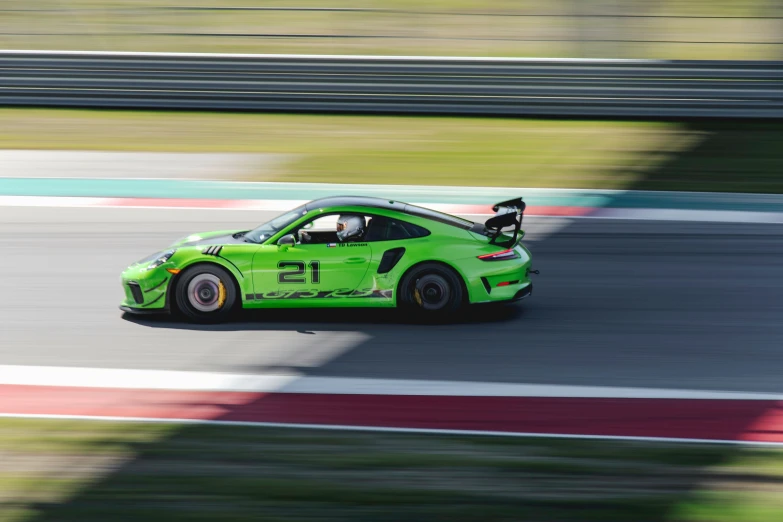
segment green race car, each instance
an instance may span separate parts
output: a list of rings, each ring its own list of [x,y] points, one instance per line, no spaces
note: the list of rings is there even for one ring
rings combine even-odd
[[[125,299],[120,308],[129,313],[150,313],[177,310],[192,321],[209,322],[224,319],[233,308],[365,307],[400,307],[432,318],[446,316],[468,303],[516,301],[531,295],[531,254],[520,241],[524,233],[520,228],[525,205],[520,197],[494,205],[495,215],[483,224],[397,201],[344,195],[311,201],[252,230],[208,232],[185,237],[169,247],[130,266],[121,276]]]

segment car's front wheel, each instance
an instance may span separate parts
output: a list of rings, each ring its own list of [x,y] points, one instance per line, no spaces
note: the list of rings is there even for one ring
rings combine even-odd
[[[464,302],[464,291],[459,275],[448,267],[435,263],[425,263],[415,267],[404,276],[399,286],[399,305],[403,310],[412,313],[414,317],[432,320],[442,320],[448,318],[458,311]]]
[[[180,274],[176,287],[176,302],[180,311],[189,320],[197,322],[215,322],[225,319],[231,311],[237,299],[236,290],[232,277],[226,270],[218,266],[205,264],[193,266]]]

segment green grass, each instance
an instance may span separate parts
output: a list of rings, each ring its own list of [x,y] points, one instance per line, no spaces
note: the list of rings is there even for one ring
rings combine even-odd
[[[740,448],[732,446],[510,438],[388,434],[380,433],[78,421],[20,420],[0,419],[0,520],[29,521],[217,520],[233,521],[256,520],[301,521],[317,520],[374,521],[524,521],[529,520],[675,522],[737,521],[770,522],[781,520],[783,450]]]
[[[0,149],[31,149],[275,153],[284,158],[276,167],[236,174],[242,180],[539,187],[766,192],[783,192],[783,123],[704,123],[544,120],[438,117],[356,116],[225,113],[0,109]]]
[[[783,520],[783,495],[760,491],[743,491],[703,491],[698,493],[695,498],[678,506],[675,520],[686,520],[696,522],[735,522],[740,520],[744,522],[755,522],[778,521]]]
[[[783,46],[763,43],[779,41],[780,20],[764,18],[778,14],[767,0],[680,2],[673,0],[616,3],[608,5],[570,0],[553,0],[544,4],[531,0],[437,0],[424,3],[412,0],[343,0],[336,5],[332,0],[314,0],[295,2],[296,7],[382,8],[385,12],[349,11],[204,11],[164,9],[160,7],[205,6],[289,6],[274,0],[236,0],[227,4],[212,0],[35,0],[4,0],[0,14],[0,49],[48,49],[276,53],[446,55],[495,56],[575,56],[700,59],[780,59]],[[594,18],[587,15],[610,14],[668,16],[751,16],[756,18],[740,20],[679,18]],[[300,35],[294,38],[243,36],[241,35]],[[555,17],[497,16],[501,15],[551,14]],[[636,40],[628,43],[591,42],[597,40]],[[333,38],[305,37],[301,35],[329,35]],[[387,10],[408,10],[413,12],[391,12]],[[471,16],[449,14],[468,12]]]

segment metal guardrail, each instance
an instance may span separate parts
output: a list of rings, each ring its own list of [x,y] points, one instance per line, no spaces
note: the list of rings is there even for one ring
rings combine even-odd
[[[783,62],[765,62],[470,58],[203,54],[0,51],[0,106],[183,109],[435,114],[466,114],[508,116],[783,118]]]

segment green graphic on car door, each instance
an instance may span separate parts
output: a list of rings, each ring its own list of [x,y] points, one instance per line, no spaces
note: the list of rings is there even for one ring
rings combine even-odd
[[[351,243],[349,248],[346,244],[299,244],[286,248],[275,246],[264,246],[256,254],[253,261],[253,270],[254,300],[283,299],[316,299],[362,297],[372,297],[372,290],[362,291],[358,288],[366,275],[371,259],[371,246],[367,243]]]

